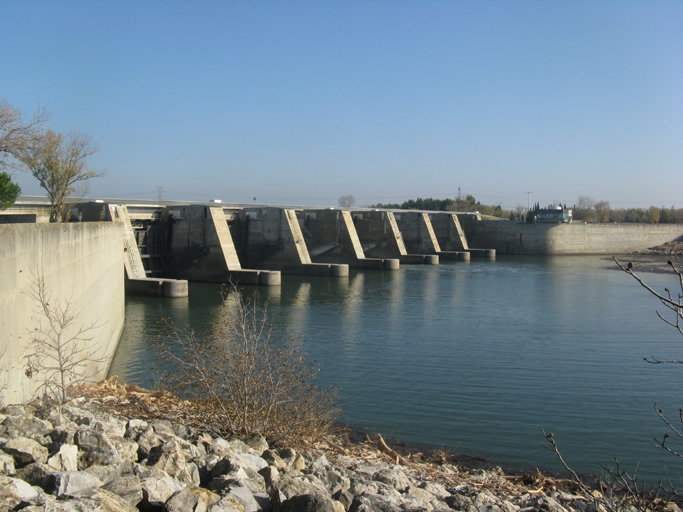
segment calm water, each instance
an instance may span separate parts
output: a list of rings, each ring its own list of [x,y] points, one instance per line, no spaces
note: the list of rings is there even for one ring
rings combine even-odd
[[[301,335],[308,357],[323,366],[323,383],[336,382],[341,389],[343,420],[412,442],[451,447],[457,452],[490,457],[502,463],[558,468],[553,454],[541,447],[541,428],[554,433],[567,461],[579,472],[600,472],[599,462],[610,465],[616,456],[627,469],[640,460],[639,474],[646,479],[683,473],[683,463],[650,445],[651,439],[666,432],[652,407],[656,401],[674,421],[681,405],[679,384],[683,370],[679,365],[649,365],[642,360],[646,356],[682,359],[683,338],[657,318],[654,310],[661,305],[630,277],[615,270],[613,262],[597,257],[499,257],[497,262],[446,263],[436,266],[403,266],[398,272],[353,271],[348,279],[284,276],[281,289],[248,287],[242,291],[268,303],[273,318],[286,334]],[[155,359],[155,338],[168,332],[161,318],[171,318],[176,325],[190,325],[196,332],[208,331],[220,305],[220,286],[192,283],[188,299],[127,298],[125,330],[110,373],[147,387],[155,384],[149,370]],[[678,284],[670,276],[646,274],[647,280],[660,290]]]

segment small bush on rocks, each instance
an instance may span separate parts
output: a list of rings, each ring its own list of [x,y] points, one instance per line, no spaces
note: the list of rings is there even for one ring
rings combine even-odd
[[[173,328],[173,334],[159,349],[164,368],[173,367],[173,371],[161,370],[163,387],[180,396],[190,399],[192,408],[202,419],[203,426],[215,432],[243,436],[253,434],[263,435],[271,442],[283,442],[323,433],[329,429],[338,413],[334,389],[323,389],[315,384],[317,368],[306,362],[297,338],[278,339],[265,308],[258,307],[253,300],[247,300],[234,288],[224,298],[220,319],[211,336],[201,339],[192,333]]]

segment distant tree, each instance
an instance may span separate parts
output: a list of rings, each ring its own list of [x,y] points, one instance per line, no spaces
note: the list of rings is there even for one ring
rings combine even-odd
[[[355,197],[350,194],[342,196],[338,199],[338,203],[339,207],[352,207],[355,205],[356,201]]]
[[[599,201],[594,204],[594,208],[596,212],[597,216],[597,221],[603,223],[608,222],[610,217],[610,206],[609,201]]]
[[[652,223],[659,223],[661,218],[661,209],[655,206],[651,206],[649,210],[649,216]]]
[[[42,124],[50,118],[50,114],[43,109],[38,109],[30,120],[25,120],[21,111],[10,105],[5,99],[0,99],[0,170],[10,167],[20,165],[19,157],[22,155],[42,137]]]
[[[13,204],[18,196],[22,192],[18,184],[13,183],[9,174],[5,172],[0,172],[0,210],[4,210]]]
[[[68,220],[69,209],[65,199],[76,190],[75,184],[97,177],[105,176],[105,172],[92,170],[86,163],[86,158],[100,151],[92,141],[91,137],[74,131],[67,136],[51,130],[47,130],[41,140],[22,154],[21,159],[48,194],[51,205],[50,222],[63,222]]]
[[[574,207],[573,212],[573,219],[583,221],[589,220],[588,221],[592,220],[592,209],[595,203],[593,199],[587,196],[582,196],[580,195],[577,202]]]

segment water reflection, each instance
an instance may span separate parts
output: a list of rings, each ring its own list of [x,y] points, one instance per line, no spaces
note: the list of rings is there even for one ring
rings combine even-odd
[[[398,272],[353,271],[347,279],[283,277],[282,287],[244,287],[240,293],[254,296],[260,304],[268,302],[273,319],[286,334],[302,335],[309,358],[323,365],[322,384],[335,380],[341,385],[344,413],[348,421],[414,441],[457,447],[459,452],[491,456],[521,464],[555,465],[553,458],[539,447],[541,427],[554,432],[580,471],[600,471],[597,462],[609,463],[616,454],[626,465],[641,461],[640,475],[660,475],[663,467],[678,464],[650,446],[648,440],[663,432],[651,406],[656,401],[671,411],[680,408],[676,369],[643,364],[643,356],[671,356],[677,353],[681,337],[658,320],[654,312],[658,305],[629,277],[610,269],[610,261],[592,257],[500,257],[497,262],[444,263],[438,266],[403,266]],[[154,359],[153,340],[167,331],[160,319],[170,316],[176,324],[189,323],[197,331],[208,330],[217,317],[221,300],[218,286],[192,283],[189,301],[129,297],[126,308],[127,324],[111,371],[145,386],[149,367]],[[665,275],[647,275],[657,289],[677,284]]]

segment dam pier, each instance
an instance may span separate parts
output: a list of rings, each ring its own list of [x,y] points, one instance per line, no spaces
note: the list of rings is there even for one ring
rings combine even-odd
[[[349,276],[349,269],[399,270],[401,264],[438,264],[440,258],[468,262],[472,256],[495,260],[495,251],[470,250],[456,213],[395,212],[387,210],[271,206],[267,205],[236,205],[213,202],[200,204],[170,203],[160,204],[97,200],[74,205],[73,213],[84,222],[110,221],[123,223],[126,246],[126,273],[128,278],[139,282],[127,288],[143,294],[146,280],[166,279],[162,286],[172,291],[163,295],[173,296],[173,280],[238,283],[255,285],[278,286],[281,274],[339,277]],[[450,250],[441,250],[442,245]]]

